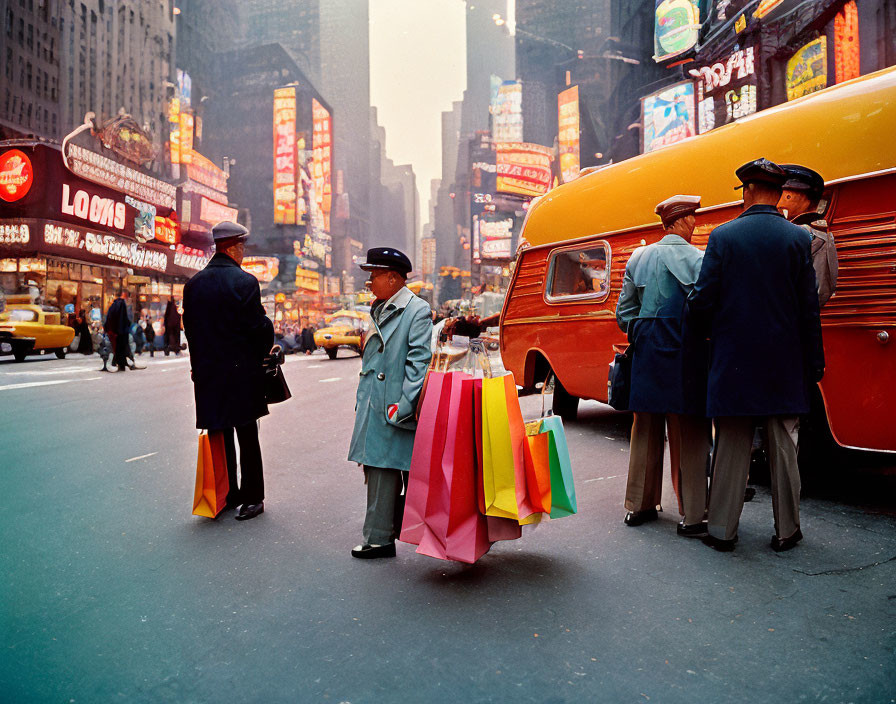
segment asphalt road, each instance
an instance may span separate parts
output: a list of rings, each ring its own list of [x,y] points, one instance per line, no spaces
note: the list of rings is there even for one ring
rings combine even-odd
[[[345,358],[291,357],[284,368],[295,397],[260,422],[267,494],[265,514],[242,524],[230,512],[214,521],[190,516],[197,453],[187,358],[139,358],[146,371],[100,375],[98,358],[33,359],[21,364],[0,359],[0,471],[4,498],[0,531],[0,699],[13,702],[527,702],[896,702],[896,527],[893,474],[880,460],[843,459],[838,476],[802,502],[803,543],[790,553],[776,554],[767,547],[772,531],[771,499],[764,486],[744,511],[737,551],[726,555],[676,535],[674,510],[642,528],[624,527],[622,503],[628,455],[628,417],[590,403],[567,429],[579,501],[579,515],[543,524],[516,542],[498,544],[475,566],[437,561],[401,543],[395,560],[358,561],[348,552],[360,539],[365,493],[360,469],[346,461],[359,359],[344,352]],[[526,415],[535,415],[538,399],[524,399]]]

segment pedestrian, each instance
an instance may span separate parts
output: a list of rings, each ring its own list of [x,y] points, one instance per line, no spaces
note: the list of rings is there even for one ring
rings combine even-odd
[[[149,351],[150,357],[154,357],[155,343],[155,332],[151,316],[147,316],[144,320],[144,334]]]
[[[366,285],[376,299],[371,307],[372,326],[363,350],[360,377],[356,400],[356,415],[348,458],[363,466],[367,492],[367,506],[363,532],[364,543],[351,550],[352,556],[359,558],[395,557],[395,538],[399,534],[403,510],[402,491],[406,489],[416,428],[415,409],[431,357],[430,344],[431,321],[429,305],[404,285],[413,265],[404,253],[389,247],[377,247],[368,250],[366,260],[359,266],[370,273]]]
[[[305,326],[301,331],[300,335],[301,339],[301,346],[307,356],[312,354],[316,348],[316,345],[314,339],[314,330],[308,321]]]
[[[828,230],[827,223],[817,211],[819,204],[824,193],[824,180],[818,172],[803,166],[785,163],[782,167],[789,178],[784,185],[781,199],[777,207],[787,219],[803,228],[810,236],[812,261],[816,274],[816,280],[820,306],[824,306],[836,290],[839,268],[838,256],[833,236]]]
[[[170,351],[175,351],[176,356],[180,356],[181,348],[180,334],[181,328],[181,314],[179,310],[174,296],[172,295],[167,303],[164,315],[164,350],[165,356],[168,356]]]
[[[93,353],[93,344],[87,318],[86,310],[81,309],[76,319],[78,339],[78,345],[75,351],[84,355],[89,355]]]
[[[262,458],[259,442],[257,420],[268,413],[265,397],[263,360],[272,348],[274,337],[273,325],[261,304],[259,284],[255,277],[240,268],[249,231],[240,225],[225,221],[215,226],[212,231],[216,252],[205,268],[190,279],[184,287],[184,329],[191,351],[190,358],[196,408],[196,427],[222,435],[225,445],[229,487],[225,508],[239,507],[237,520],[252,519],[263,512],[264,488]],[[234,431],[239,442],[241,483],[237,482],[237,466]]]
[[[716,432],[708,512],[708,545],[722,551],[732,551],[737,540],[755,425],[762,422],[767,434],[775,530],[770,544],[775,551],[791,550],[802,538],[799,519],[800,476],[797,464],[798,416],[809,411],[810,384],[821,380],[825,368],[815,275],[811,260],[809,239],[803,229],[787,221],[777,209],[787,177],[781,166],[761,158],[738,168],[735,175],[742,182],[744,210],[737,218],[716,228],[710,235],[697,284],[689,300],[689,310],[707,324],[711,345],[707,398],[708,414],[714,419]]]
[[[131,322],[127,307],[130,292],[126,289],[122,288],[118,297],[110,306],[107,312],[104,328],[109,338],[113,353],[113,364],[119,372],[124,372],[128,367],[135,368],[128,361],[130,354],[130,332]]]
[[[623,522],[630,527],[658,519],[657,508],[661,501],[665,436],[667,427],[672,474],[682,519],[677,528],[678,534],[685,537],[702,537],[706,535],[707,474],[711,433],[705,410],[705,385],[700,382],[705,363],[702,340],[693,334],[686,318],[686,299],[697,281],[703,254],[691,242],[696,223],[695,211],[701,206],[699,196],[676,195],[658,204],[656,209],[666,233],[658,242],[635,250],[626,265],[621,293],[616,306],[617,323],[630,340],[631,384],[629,407],[634,413],[630,444],[630,457],[624,506],[628,510]]]

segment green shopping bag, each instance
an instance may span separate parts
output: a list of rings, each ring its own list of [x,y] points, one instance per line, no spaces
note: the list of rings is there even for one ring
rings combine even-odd
[[[542,432],[549,434],[550,438],[549,446],[551,493],[551,509],[550,518],[555,519],[577,513],[577,504],[570,458],[564,430],[561,418],[553,415],[543,418],[542,423]]]

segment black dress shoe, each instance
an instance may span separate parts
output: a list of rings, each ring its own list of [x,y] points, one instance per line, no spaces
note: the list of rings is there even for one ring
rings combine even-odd
[[[392,557],[396,556],[395,542],[391,542],[384,545],[372,545],[368,544],[360,545],[351,550],[352,557],[363,559],[371,559]]]
[[[684,537],[701,538],[708,535],[708,529],[706,521],[688,525],[681,521],[677,527],[677,534]]]
[[[706,545],[711,547],[720,552],[729,552],[733,551],[738,539],[737,537],[731,540],[727,540],[716,538],[713,536],[708,534],[702,538],[702,542]]]
[[[753,487],[746,487],[744,497],[744,502],[750,502],[755,496],[757,490]]]
[[[235,516],[236,520],[247,520],[255,517],[264,512],[264,506],[263,502],[258,502],[260,503],[250,505],[248,504],[243,504],[239,511],[239,513]]]
[[[633,527],[642,525],[647,522],[658,520],[658,513],[656,509],[647,509],[649,510],[637,511],[638,512],[629,511],[624,518],[625,525]]]
[[[777,535],[772,537],[770,545],[775,552],[783,552],[794,548],[802,540],[803,536],[800,529],[799,529],[791,536],[780,540]]]

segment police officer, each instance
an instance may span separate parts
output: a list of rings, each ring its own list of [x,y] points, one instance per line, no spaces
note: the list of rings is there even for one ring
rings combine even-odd
[[[788,178],[784,185],[781,199],[778,204],[778,208],[790,221],[803,227],[810,234],[812,261],[815,269],[820,306],[824,306],[836,290],[839,267],[837,252],[833,236],[827,229],[827,223],[817,211],[819,203],[824,193],[824,180],[818,172],[803,166],[792,164],[783,164],[782,166]]]
[[[366,261],[359,266],[370,274],[366,285],[376,298],[371,308],[372,326],[364,345],[356,406],[356,416],[348,459],[363,465],[367,490],[367,508],[363,531],[364,543],[351,550],[352,557],[365,558],[395,557],[395,539],[399,532],[403,510],[402,489],[407,486],[416,426],[415,409],[430,360],[431,312],[429,305],[406,287],[406,279],[412,268],[409,258],[397,249],[386,247],[368,249]]]
[[[757,159],[738,168],[736,174],[744,190],[744,211],[734,220],[718,227],[711,233],[696,286],[689,300],[690,311],[708,326],[711,342],[707,405],[717,427],[708,512],[708,545],[725,552],[734,549],[750,461],[751,446],[756,422],[765,425],[768,440],[775,532],[770,544],[775,551],[791,550],[802,538],[799,519],[800,478],[797,463],[798,415],[809,412],[809,386],[823,376],[824,363],[818,301],[808,239],[803,229],[787,221],[777,209],[787,176],[782,168],[766,159]]]
[[[205,268],[190,279],[184,287],[183,324],[189,346],[196,407],[196,427],[223,435],[226,454],[229,485],[226,508],[233,508],[241,504],[236,520],[252,519],[264,511],[264,489],[262,459],[258,436],[257,419],[268,413],[265,397],[263,360],[272,347],[274,339],[273,325],[262,307],[258,279],[241,269],[245,242],[249,234],[247,229],[233,222],[222,222],[212,229],[216,252]],[[234,429],[240,445],[241,486],[237,484]]]
[[[678,534],[687,537],[706,536],[706,476],[710,446],[710,428],[705,416],[705,388],[699,381],[701,363],[700,340],[692,334],[684,318],[686,297],[693,288],[700,270],[702,252],[690,243],[696,223],[695,212],[701,204],[698,196],[676,195],[660,203],[656,209],[667,234],[658,242],[636,250],[627,263],[616,315],[620,328],[627,333],[632,347],[632,374],[629,407],[634,411],[628,479],[625,500],[625,525],[635,526],[657,519],[657,507],[661,499],[665,431],[667,425],[674,487],[679,496],[679,508],[683,518],[677,527]]]

